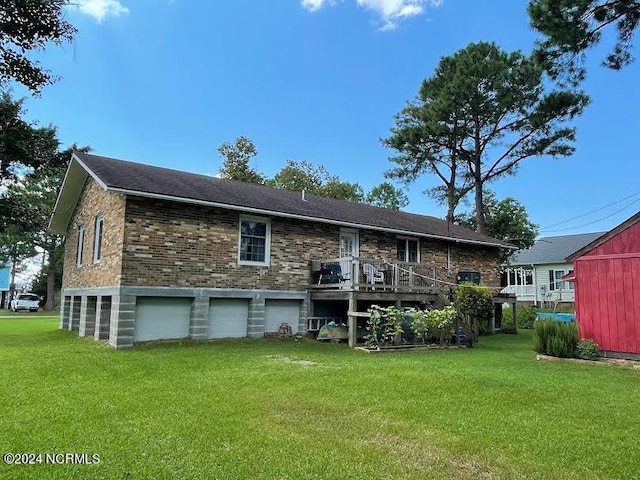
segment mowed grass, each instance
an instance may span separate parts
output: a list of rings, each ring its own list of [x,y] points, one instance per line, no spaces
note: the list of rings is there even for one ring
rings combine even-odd
[[[209,479],[558,479],[640,479],[640,371],[560,362],[537,361],[530,347],[531,332],[482,338],[478,348],[456,351],[436,351],[370,355],[339,345],[302,340],[246,340],[147,344],[128,351],[115,351],[101,343],[58,329],[56,318],[0,319],[0,452],[81,453],[100,454],[99,465],[0,465],[0,478]],[[295,360],[310,360],[315,365],[297,364]]]

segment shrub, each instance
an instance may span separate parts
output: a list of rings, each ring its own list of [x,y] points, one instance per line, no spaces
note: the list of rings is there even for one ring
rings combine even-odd
[[[369,310],[371,315],[368,321],[366,329],[368,333],[364,337],[365,345],[371,347],[377,347],[393,343],[399,343],[403,330],[402,326],[405,318],[404,312],[392,306],[388,307],[381,307],[373,304]]]
[[[517,333],[513,320],[513,308],[503,307],[502,312],[502,320],[501,331],[502,333],[513,334]]]
[[[517,306],[517,312],[518,328],[529,329],[533,329],[537,316],[538,310],[527,306]],[[503,308],[503,319],[502,324],[503,326],[502,331],[509,331],[514,328],[513,315],[513,308]]]
[[[525,329],[533,329],[536,321],[537,315],[537,310],[531,307],[524,306],[517,308],[517,313],[518,327]]]
[[[444,344],[446,340],[451,338],[454,333],[454,323],[457,313],[453,306],[449,305],[440,310],[436,309],[427,312],[426,314],[430,332],[432,337],[437,340],[440,344]]]
[[[454,308],[458,312],[464,328],[471,338],[472,343],[478,340],[480,325],[487,325],[493,315],[493,298],[489,289],[483,286],[470,283],[464,283],[457,288],[454,295]]]
[[[411,329],[414,333],[417,338],[418,338],[424,343],[429,336],[429,323],[428,319],[427,312],[413,308],[409,308],[406,313],[411,319]]]
[[[543,320],[535,323],[533,342],[533,348],[537,353],[566,358],[575,356],[578,342],[578,328],[575,322],[562,322],[554,320]]]
[[[584,359],[593,360],[597,359],[600,355],[600,351],[599,346],[593,339],[585,339],[579,341],[577,345],[577,351],[578,357]]]

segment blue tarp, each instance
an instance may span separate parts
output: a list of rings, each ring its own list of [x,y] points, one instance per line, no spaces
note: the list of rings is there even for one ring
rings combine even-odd
[[[5,266],[7,267],[0,268],[0,290],[4,290],[8,291],[9,289],[10,279],[11,267],[9,266]]]
[[[563,313],[544,313],[540,312],[536,314],[538,320],[555,320],[563,322],[575,322],[576,318],[575,314]]]

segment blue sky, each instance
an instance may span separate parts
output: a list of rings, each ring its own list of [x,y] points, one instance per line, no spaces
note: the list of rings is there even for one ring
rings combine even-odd
[[[62,78],[57,84],[45,88],[40,98],[27,98],[28,118],[57,126],[64,144],[90,145],[97,154],[206,174],[216,174],[222,162],[216,151],[220,144],[245,134],[254,141],[260,153],[253,165],[266,175],[274,175],[288,159],[305,160],[323,166],[346,181],[356,181],[368,189],[382,181],[392,153],[379,143],[394,124],[394,115],[416,94],[423,79],[431,76],[439,59],[475,41],[496,41],[503,49],[531,51],[535,37],[528,25],[525,0],[253,0],[211,1],[159,0],[84,0],[66,16],[80,31],[72,45],[48,48],[40,57],[41,63]],[[640,192],[640,163],[638,154],[640,61],[618,73],[598,67],[603,51],[594,51],[585,90],[592,96],[592,103],[578,121],[577,153],[567,159],[531,158],[522,163],[517,176],[501,180],[492,186],[499,198],[514,196],[526,206],[533,221],[545,228]],[[640,209],[640,195],[585,217],[540,231],[542,236],[608,230]],[[437,183],[434,178],[422,177],[408,191],[411,202],[406,210],[443,217],[446,211],[420,192]],[[29,95],[16,86],[15,95]]]

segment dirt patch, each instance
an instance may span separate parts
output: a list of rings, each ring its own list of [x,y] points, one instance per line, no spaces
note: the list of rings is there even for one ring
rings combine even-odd
[[[640,371],[640,361],[622,359],[606,358],[599,358],[596,360],[592,360],[572,358],[562,358],[539,354],[535,356],[537,360],[556,361],[562,361],[575,363],[600,365],[605,366],[626,368]]]
[[[439,350],[458,349],[464,349],[468,347],[461,345],[459,346],[455,345],[400,345],[396,346],[386,346],[378,348],[370,347],[355,347],[355,350],[357,350],[375,354],[381,353],[385,353],[413,351]]]
[[[312,366],[316,365],[316,362],[311,361],[307,360],[296,359],[292,359],[288,357],[279,355],[270,355],[266,358],[277,360],[286,363],[290,363],[305,366]]]

